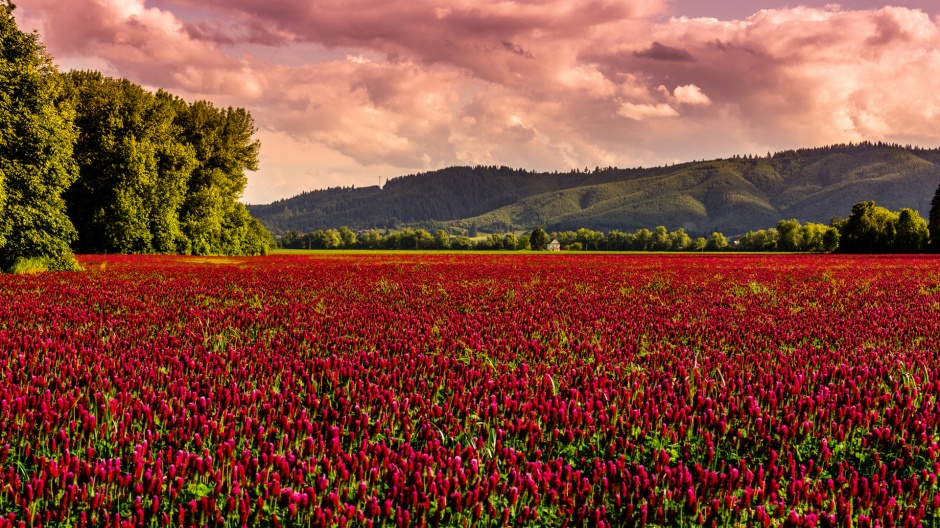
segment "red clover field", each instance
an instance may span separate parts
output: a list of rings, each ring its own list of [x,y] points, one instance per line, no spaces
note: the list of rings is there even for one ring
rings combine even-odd
[[[939,524],[940,260],[929,256],[458,254],[324,254],[243,258],[208,258],[161,256],[83,256],[84,272],[0,277],[0,526],[337,526],[341,527],[646,526],[931,526]]]

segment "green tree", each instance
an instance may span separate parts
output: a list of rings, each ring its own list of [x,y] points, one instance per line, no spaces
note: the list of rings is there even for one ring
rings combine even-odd
[[[578,241],[578,233],[574,231],[570,231],[556,232],[552,232],[549,236],[549,241],[557,239],[563,248],[577,241]],[[589,230],[585,230],[586,232]]]
[[[940,187],[939,185],[932,199],[928,219],[928,226],[930,239],[929,243],[931,252],[940,252]]]
[[[376,230],[370,230],[359,234],[357,238],[357,244],[360,248],[367,249],[379,249],[383,247],[384,243],[382,235]]]
[[[437,230],[434,236],[434,244],[435,249],[448,249],[450,246],[450,236],[445,230],[441,229]]]
[[[430,232],[424,229],[417,229],[415,232],[416,244],[415,249],[428,249],[432,248],[434,243],[434,239]]]
[[[191,244],[189,251],[198,254],[237,254],[241,249],[237,236],[223,236],[223,230],[239,223],[239,219],[246,209],[239,201],[247,183],[246,170],[258,170],[259,141],[252,139],[256,131],[253,119],[246,110],[239,108],[216,109],[210,102],[200,101],[191,105],[177,116],[183,138],[195,151],[198,162],[188,181],[186,198],[181,209],[181,220],[183,231]]]
[[[339,248],[342,243],[338,231],[331,229],[326,230],[318,230],[310,234],[310,245],[312,249],[334,249]]]
[[[547,250],[547,246],[550,241],[549,237],[542,227],[537,226],[532,232],[529,238],[529,242],[532,250],[541,251]]]
[[[778,232],[774,227],[766,230],[751,231],[742,236],[739,240],[738,250],[746,251],[772,251],[777,248]]]
[[[595,231],[585,228],[580,228],[575,233],[575,240],[568,243],[579,242],[584,250],[599,250],[606,237],[599,231]]]
[[[38,260],[45,269],[64,270],[79,269],[69,244],[76,238],[76,231],[67,216],[62,193],[75,179],[77,172],[72,156],[75,139],[72,110],[65,99],[61,81],[49,56],[35,33],[27,35],[17,27],[13,14],[14,6],[9,0],[0,1],[0,269],[13,269],[19,261]]]
[[[832,226],[838,230],[840,235],[838,246],[840,250],[848,253],[871,252],[919,252],[928,248],[930,234],[927,222],[914,210],[905,208],[898,212],[894,212],[882,207],[876,206],[873,201],[856,203],[849,218],[841,220],[833,220]]]
[[[839,246],[841,251],[852,253],[888,252],[893,250],[897,233],[896,232],[898,213],[893,213],[884,207],[876,206],[874,201],[855,203],[849,217],[843,220],[834,222],[833,226],[839,230],[840,234]]]
[[[823,252],[824,241],[825,233],[832,229],[831,227],[821,224],[810,222],[806,222],[802,228],[802,244],[799,251],[814,252]]]
[[[231,255],[265,255],[274,245],[273,238],[258,220],[251,217],[247,210],[242,204],[238,203],[223,220],[220,240],[221,246],[225,249],[224,254]]]
[[[726,237],[721,233],[716,231],[712,233],[707,242],[706,249],[710,251],[719,251],[727,248],[728,244]]]
[[[607,236],[607,249],[615,251],[622,251],[628,249],[627,244],[627,235],[619,230],[611,230]]]
[[[838,249],[840,240],[840,232],[835,228],[830,226],[828,230],[824,233],[822,243],[822,251],[828,253],[834,252]]]
[[[484,249],[499,250],[503,249],[503,244],[501,235],[497,233],[493,233],[484,239],[478,242],[477,247],[479,249]]]
[[[347,248],[352,248],[356,246],[357,238],[355,233],[351,229],[346,226],[341,226],[338,230],[342,244],[342,247]]]
[[[922,252],[928,248],[929,238],[928,223],[920,216],[918,212],[908,208],[902,208],[898,214],[896,226],[896,235],[894,247],[894,252],[911,253]]]
[[[646,228],[642,228],[628,236],[628,242],[631,250],[638,251],[647,251],[651,249],[652,241],[652,232]]]
[[[240,255],[262,255],[266,254],[272,249],[277,247],[276,242],[271,234],[263,225],[259,220],[248,215],[246,229],[243,236]],[[247,208],[242,210],[247,214]]]
[[[778,235],[776,244],[778,250],[788,252],[803,251],[803,227],[798,220],[794,219],[788,220],[781,220],[778,224],[776,228]]]
[[[297,229],[291,229],[280,238],[279,247],[293,249],[303,249],[305,244],[304,239]]]
[[[395,249],[409,249],[413,250],[418,248],[418,238],[416,232],[412,229],[405,227],[398,232],[396,237],[389,237],[390,241],[394,240],[396,243]]]
[[[670,243],[670,249],[674,251],[681,251],[687,249],[692,244],[692,240],[682,227],[675,230],[669,233]]]
[[[470,238],[466,236],[455,236],[451,241],[451,249],[460,250],[468,250],[472,248],[472,242]]]
[[[203,101],[191,105],[163,91],[152,93],[126,80],[107,78],[96,72],[73,72],[63,77],[77,112],[78,140],[74,151],[80,175],[65,195],[70,215],[80,233],[77,246],[81,251],[134,253],[149,252],[250,255],[266,253],[275,243],[264,227],[250,216],[244,205],[238,202],[246,183],[245,170],[257,170],[258,142],[252,139],[255,130],[251,115],[242,109],[220,110]],[[304,242],[310,246],[314,241],[306,236]]]
[[[76,122],[79,133],[74,155],[79,167],[79,178],[66,192],[69,214],[79,233],[77,248],[84,252],[113,252],[128,253],[185,251],[190,244],[181,228],[179,214],[187,193],[187,183],[197,163],[193,147],[183,143],[175,121],[178,113],[186,111],[186,103],[162,91],[154,94],[126,80],[106,78],[97,72],[72,72],[64,76],[77,112]],[[247,216],[236,211],[229,221],[232,229],[246,230]]]
[[[672,242],[665,226],[657,226],[651,236],[651,240],[650,249],[654,251],[666,251],[670,250],[672,246]]]

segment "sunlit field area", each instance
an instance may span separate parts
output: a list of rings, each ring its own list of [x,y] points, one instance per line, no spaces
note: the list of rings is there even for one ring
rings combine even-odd
[[[318,254],[259,257],[80,256],[85,272],[0,276],[0,508],[3,526],[513,526],[736,525],[765,526],[907,526],[938,523],[938,394],[940,390],[940,260],[934,257],[881,257],[746,255],[408,254]]]

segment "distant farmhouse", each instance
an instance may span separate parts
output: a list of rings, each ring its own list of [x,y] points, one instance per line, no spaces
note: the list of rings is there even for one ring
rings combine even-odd
[[[556,239],[554,239],[547,245],[547,249],[550,251],[559,251],[561,250],[561,246],[560,242]]]

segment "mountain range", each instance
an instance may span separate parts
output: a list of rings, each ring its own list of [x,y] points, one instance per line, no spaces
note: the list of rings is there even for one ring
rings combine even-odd
[[[729,236],[773,226],[782,219],[828,223],[833,216],[848,216],[853,203],[870,200],[894,210],[909,206],[926,218],[932,197],[940,182],[940,149],[926,149],[894,144],[864,142],[779,152],[760,157],[743,156],[649,168],[599,168],[559,173],[541,173],[496,166],[454,167],[389,179],[384,186],[334,188],[312,191],[264,205],[248,205],[249,212],[277,236],[291,230],[302,232],[346,226],[355,230],[412,227],[449,230],[456,233],[524,231],[540,226],[551,232],[582,228],[629,231],[658,226],[705,234],[717,230]]]

